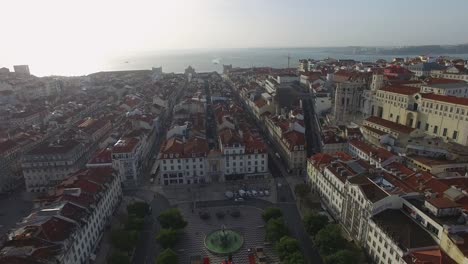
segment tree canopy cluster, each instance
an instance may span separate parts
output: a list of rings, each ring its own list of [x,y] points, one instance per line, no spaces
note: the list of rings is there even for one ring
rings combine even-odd
[[[266,209],[262,215],[263,220],[266,222],[265,230],[266,228],[266,239],[274,244],[277,252],[283,264],[301,264],[305,263],[303,255],[300,249],[299,244],[297,240],[289,236],[289,230],[284,222],[283,215],[280,209],[275,207],[271,207]]]

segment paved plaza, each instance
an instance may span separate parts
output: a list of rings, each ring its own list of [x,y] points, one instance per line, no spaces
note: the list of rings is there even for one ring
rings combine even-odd
[[[179,263],[189,263],[190,257],[198,255],[202,257],[209,256],[212,263],[221,263],[225,258],[221,256],[216,256],[208,251],[204,245],[204,240],[205,236],[215,230],[221,229],[224,224],[227,229],[235,230],[244,236],[244,244],[240,250],[232,255],[234,263],[248,263],[248,248],[263,247],[268,259],[268,263],[281,263],[274,252],[272,246],[265,243],[265,232],[264,223],[261,217],[262,210],[260,209],[248,206],[235,206],[209,207],[196,210],[192,212],[190,204],[182,204],[178,206],[188,222],[188,224],[176,248],[179,258]],[[210,218],[206,220],[199,218],[199,211],[210,212]],[[234,210],[239,210],[241,214],[240,217],[235,218],[228,213]],[[224,218],[218,219],[215,213],[219,211],[223,211],[225,214]]]
[[[212,183],[204,185],[192,185],[194,186],[184,185],[165,186],[151,185],[148,189],[164,195],[172,205],[196,200],[197,201],[206,201],[226,199],[225,195],[226,191],[237,191],[242,188],[246,188],[248,190],[263,190],[267,189],[269,192],[269,196],[262,196],[264,197],[257,196],[256,198],[272,202],[276,202],[276,188],[275,181],[271,178],[266,179],[259,179],[245,180],[241,183],[237,182],[224,182]]]

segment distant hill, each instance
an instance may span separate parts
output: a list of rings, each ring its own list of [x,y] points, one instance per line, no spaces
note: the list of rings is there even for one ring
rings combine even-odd
[[[380,50],[380,54],[386,54],[390,55],[397,54],[468,54],[468,44],[462,44],[460,45],[453,45],[449,46],[435,45],[414,46],[410,46],[398,48],[395,48],[387,50]]]
[[[338,54],[357,55],[419,55],[430,55],[453,54],[468,54],[468,44],[462,44],[458,45],[427,45],[415,46],[393,47],[370,47],[354,46],[344,47],[326,48],[324,51]]]

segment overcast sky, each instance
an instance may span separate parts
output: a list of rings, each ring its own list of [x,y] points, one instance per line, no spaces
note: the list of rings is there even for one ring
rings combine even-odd
[[[146,1],[140,0],[84,0],[76,1],[20,0],[8,1],[1,2],[0,22],[2,26],[0,44],[0,62],[16,64],[49,59],[55,63],[92,57],[96,58],[125,53],[137,53],[170,49],[267,47],[377,45],[455,44],[468,43],[468,0],[394,0],[390,1],[370,0],[317,0],[150,0]]]

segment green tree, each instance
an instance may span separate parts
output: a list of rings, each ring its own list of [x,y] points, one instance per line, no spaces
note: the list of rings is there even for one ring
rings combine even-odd
[[[156,262],[156,264],[178,264],[178,258],[175,252],[169,248],[165,250],[157,257]]]
[[[304,257],[300,251],[295,251],[285,257],[285,259],[280,263],[287,264],[305,264],[305,262]]]
[[[284,260],[288,255],[297,251],[300,251],[299,246],[299,244],[297,240],[291,237],[287,236],[283,236],[276,245],[276,250],[280,259],[280,260]]]
[[[282,212],[279,208],[273,207],[269,207],[262,213],[262,217],[265,222],[267,222],[271,219],[279,218],[282,217]]]
[[[340,227],[337,225],[328,225],[322,229],[316,234],[315,239],[315,243],[321,254],[327,256],[345,247],[347,243],[343,236],[342,236]]]
[[[326,264],[354,264],[363,263],[363,257],[362,252],[356,250],[344,249],[337,251],[337,252],[325,257],[325,260],[324,258]]]
[[[172,248],[177,242],[179,237],[179,233],[176,230],[172,229],[161,229],[156,239],[161,245],[164,248]]]
[[[281,218],[273,218],[268,221],[266,225],[266,239],[271,242],[275,243],[281,239],[284,236],[288,235],[289,231],[287,227],[286,227],[283,219]]]
[[[144,227],[144,219],[142,218],[140,218],[134,215],[130,215],[127,220],[125,224],[125,229],[130,230],[134,230],[141,231]]]
[[[118,251],[116,251],[108,258],[107,263],[110,264],[130,264],[130,260],[129,256],[125,253]]]
[[[322,229],[328,224],[328,219],[326,216],[312,213],[310,213],[305,216],[303,221],[307,232],[309,235],[314,236]]]
[[[111,232],[111,242],[113,246],[120,250],[129,252],[133,249],[136,243],[138,234],[134,231],[131,231],[118,229]]]
[[[166,210],[159,215],[158,220],[163,228],[170,229],[168,228],[177,229],[182,229],[186,227],[187,223],[178,209],[174,208]]]
[[[144,202],[135,202],[133,203],[128,205],[127,207],[127,211],[129,215],[134,215],[138,217],[139,218],[144,218],[149,212],[149,204]]]

